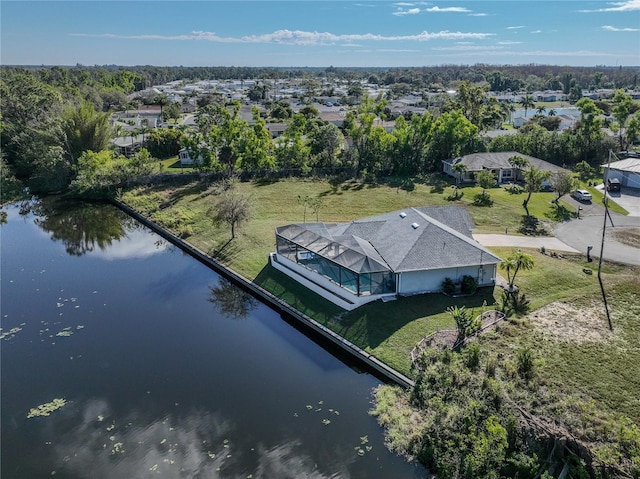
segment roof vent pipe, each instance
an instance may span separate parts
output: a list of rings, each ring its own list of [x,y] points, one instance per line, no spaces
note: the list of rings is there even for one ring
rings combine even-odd
[[[411,225],[413,229],[417,229],[419,226],[419,224],[417,223],[412,223],[412,225]]]
[[[399,215],[401,218],[405,218],[407,216],[405,212],[400,212]]]

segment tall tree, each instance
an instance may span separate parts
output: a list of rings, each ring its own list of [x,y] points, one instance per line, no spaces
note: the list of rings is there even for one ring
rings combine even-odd
[[[527,94],[522,97],[520,101],[520,105],[524,108],[525,112],[525,116],[526,118],[528,109],[535,108],[535,102],[532,95],[528,94]]]
[[[428,147],[432,139],[433,124],[434,120],[431,113],[427,112],[421,115],[414,114],[408,122],[401,116],[396,119],[395,127],[392,133],[395,139],[392,149],[390,160],[394,174],[402,175],[415,174],[421,170],[425,162]]]
[[[576,184],[575,180],[570,172],[562,172],[562,171],[555,174],[551,179],[551,183],[554,190],[556,198],[555,197],[554,202],[557,206],[561,197],[571,192],[575,188]]]
[[[543,182],[551,178],[551,172],[547,170],[541,170],[532,165],[530,165],[528,169],[524,172],[525,190],[527,193],[527,198],[523,202],[523,206],[529,216],[528,209],[528,205],[532,195],[532,193],[538,192],[542,187]]]
[[[1,123],[0,148],[7,162],[11,167],[17,179],[25,182],[31,187],[31,191],[39,193],[57,191],[65,188],[72,175],[72,169],[64,153],[61,142],[63,101],[61,95],[53,88],[43,83],[30,73],[21,71],[4,73],[0,79],[0,99]]]
[[[344,136],[338,127],[331,123],[325,123],[314,129],[308,134],[311,154],[317,158],[316,164],[319,166],[332,168],[336,166],[337,160],[337,155],[344,143]]]
[[[598,108],[593,100],[586,97],[584,97],[577,101],[576,105],[580,110],[580,119],[575,128],[576,133],[580,141],[581,159],[585,161],[590,162],[589,160],[595,161],[594,158],[597,144],[604,135],[602,128],[602,117],[601,119],[602,110]]]
[[[633,104],[633,100],[631,96],[626,94],[622,88],[615,91],[613,99],[613,115],[619,126],[619,136],[620,150],[625,150],[625,138],[624,132],[628,119],[631,114]]]
[[[640,110],[628,119],[625,135],[628,144],[630,145],[635,143],[640,137]]]
[[[75,169],[78,159],[83,152],[88,150],[96,152],[102,151],[108,147],[112,132],[109,123],[109,114],[96,111],[94,106],[91,102],[84,101],[77,107],[68,108],[63,115],[63,129],[65,149],[71,164]]]
[[[474,125],[458,110],[444,113],[437,118],[434,123],[432,133],[432,141],[429,147],[429,153],[427,157],[430,163],[426,169],[439,169],[442,160],[458,157],[472,150],[478,134],[478,128]]]
[[[213,214],[214,222],[219,223],[226,223],[231,229],[231,240],[235,239],[236,228],[249,219],[251,214],[251,204],[249,198],[238,191],[233,186],[221,194],[214,208],[209,211]]]

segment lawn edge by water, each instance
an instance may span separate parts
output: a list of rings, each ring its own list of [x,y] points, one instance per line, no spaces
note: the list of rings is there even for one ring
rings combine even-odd
[[[215,271],[256,296],[273,309],[292,318],[298,323],[339,347],[366,365],[377,374],[406,388],[413,387],[414,383],[409,377],[391,367],[373,355],[368,353],[339,334],[298,310],[291,305],[255,283],[249,280],[222,263],[198,249],[189,243],[179,238],[161,226],[120,201],[113,200],[113,204],[151,229]]]

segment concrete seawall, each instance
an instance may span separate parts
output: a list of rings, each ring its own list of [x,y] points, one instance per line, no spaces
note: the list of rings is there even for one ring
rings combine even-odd
[[[162,237],[183,250],[224,277],[251,294],[276,311],[290,319],[295,323],[329,341],[350,355],[369,369],[389,381],[407,388],[413,387],[414,381],[390,367],[375,357],[308,316],[297,310],[290,305],[195,247],[174,235],[162,227],[120,201],[113,200],[114,204],[123,211],[154,231]]]

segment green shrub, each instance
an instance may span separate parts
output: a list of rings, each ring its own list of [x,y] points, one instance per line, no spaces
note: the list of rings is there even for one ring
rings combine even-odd
[[[520,377],[526,380],[531,380],[535,373],[535,363],[534,354],[531,348],[525,347],[516,351],[517,366],[517,370]]]
[[[455,293],[456,288],[454,283],[452,279],[450,278],[445,278],[442,283],[441,285],[441,289],[444,294],[451,295]]]
[[[464,275],[462,279],[461,286],[461,292],[464,294],[468,294],[470,295],[475,293],[477,289],[478,285],[477,280],[473,277],[469,275]]]

